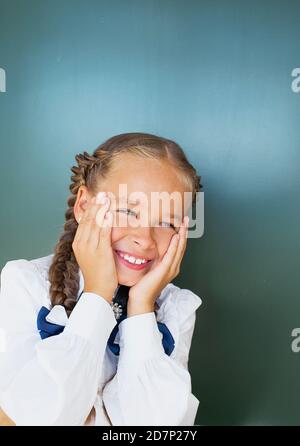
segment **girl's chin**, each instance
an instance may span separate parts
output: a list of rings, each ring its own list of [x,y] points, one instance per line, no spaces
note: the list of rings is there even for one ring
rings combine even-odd
[[[131,280],[129,277],[124,277],[123,273],[122,275],[118,275],[118,284],[120,285],[124,285],[130,287],[134,286],[137,282],[136,278],[134,281],[133,277]]]
[[[129,269],[125,271],[124,272],[124,268],[120,267],[120,269],[117,265],[117,271],[118,283],[123,285],[130,286],[130,287],[134,285],[146,274],[148,270],[147,271],[143,270],[138,271]]]

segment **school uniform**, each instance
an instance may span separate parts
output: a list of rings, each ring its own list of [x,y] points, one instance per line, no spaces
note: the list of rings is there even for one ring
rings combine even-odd
[[[128,317],[120,316],[118,309],[123,310],[113,300],[112,304],[99,295],[89,292],[83,292],[84,284],[83,273],[79,270],[80,284],[76,304],[69,318],[61,305],[51,306],[49,291],[48,271],[54,254],[31,260],[20,259],[8,261],[1,272],[0,309],[0,331],[2,350],[0,354],[0,407],[18,425],[30,425],[139,426],[163,425],[177,426],[194,425],[199,401],[192,393],[191,378],[188,369],[188,361],[196,317],[196,311],[203,301],[189,289],[181,289],[170,282],[162,291],[156,301],[156,311]],[[115,299],[119,286],[114,293]]]

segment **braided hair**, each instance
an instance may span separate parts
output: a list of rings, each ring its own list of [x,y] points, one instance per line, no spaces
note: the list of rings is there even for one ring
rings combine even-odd
[[[181,147],[175,142],[165,138],[145,133],[124,133],[110,138],[95,149],[92,155],[85,151],[75,156],[77,165],[70,168],[72,172],[70,188],[71,194],[67,199],[68,208],[65,214],[65,222],[62,233],[54,249],[54,253],[48,274],[50,285],[50,297],[52,306],[57,305],[63,305],[69,317],[75,305],[79,289],[79,267],[73,251],[72,245],[78,225],[74,213],[74,208],[79,188],[84,185],[92,195],[96,195],[100,185],[100,181],[106,177],[115,159],[122,153],[133,153],[139,156],[164,159],[168,159],[179,172],[192,190],[193,194],[192,202],[195,203],[196,193],[203,187],[200,183],[201,177],[197,175],[195,168],[188,161]]]

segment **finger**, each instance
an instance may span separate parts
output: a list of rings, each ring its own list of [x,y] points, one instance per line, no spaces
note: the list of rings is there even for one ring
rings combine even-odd
[[[185,217],[182,223],[178,235],[179,233],[179,240],[178,251],[176,255],[178,258],[183,255],[183,253],[187,243],[188,227],[188,217]]]
[[[187,235],[188,229],[187,231],[188,220],[185,218],[182,224],[181,224],[179,232],[178,231],[179,237],[178,248],[176,253],[174,257],[174,262],[173,264],[176,269],[180,264],[184,255],[187,243]]]
[[[95,224],[95,217],[101,205],[101,204],[97,203],[96,201],[96,197],[92,197],[90,201],[89,199],[88,205],[80,221],[78,228],[79,235],[78,236],[79,240],[83,242],[83,243],[87,243],[91,233],[92,229]]]
[[[114,217],[113,213],[109,210],[105,213],[105,216],[103,222],[99,240],[98,247],[99,248],[107,250],[112,247],[111,246],[111,236],[114,218]]]
[[[100,229],[102,229],[105,216],[105,215],[109,208],[111,203],[109,197],[105,197],[105,201],[103,205],[98,211],[96,214],[95,219],[96,223]]]
[[[88,240],[88,243],[90,243],[97,249],[103,228],[102,228],[105,215],[108,210],[110,206],[110,201],[106,196],[106,201],[102,204],[100,208],[98,207],[93,215],[93,221],[91,227],[91,229]]]
[[[168,268],[172,265],[174,257],[176,253],[179,240],[179,234],[174,234],[172,238],[171,239],[169,246],[161,262],[166,268]]]

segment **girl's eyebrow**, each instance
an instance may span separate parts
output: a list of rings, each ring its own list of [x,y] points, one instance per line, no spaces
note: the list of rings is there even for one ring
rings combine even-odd
[[[125,203],[133,205],[136,205],[140,203],[140,200],[136,199],[131,199],[129,200],[127,196],[121,196],[116,198],[120,199],[119,200]]]

